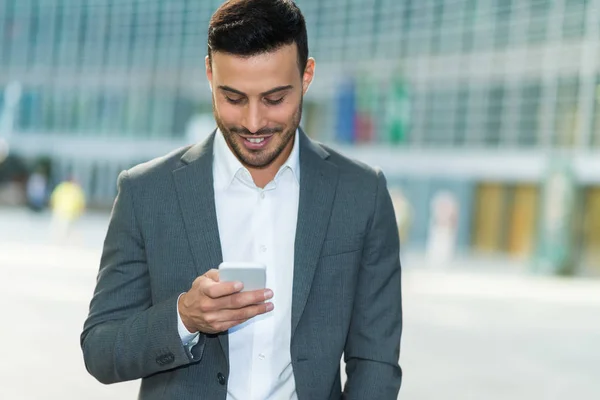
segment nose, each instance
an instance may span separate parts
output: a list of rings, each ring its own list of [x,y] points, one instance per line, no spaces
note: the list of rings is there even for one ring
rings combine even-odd
[[[266,125],[265,122],[263,113],[261,109],[260,105],[253,102],[249,102],[247,106],[245,111],[243,124],[247,130],[253,133],[258,131]]]

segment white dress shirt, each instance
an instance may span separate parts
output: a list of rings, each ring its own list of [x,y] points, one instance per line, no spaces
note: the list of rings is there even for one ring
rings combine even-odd
[[[273,180],[262,189],[255,185],[249,172],[229,149],[220,131],[216,132],[214,144],[213,172],[216,210],[221,245],[224,261],[257,262],[267,265],[267,288],[272,289],[274,310],[266,315],[259,316],[229,330],[229,353],[230,369],[227,400],[297,400],[290,352],[291,330],[291,313],[294,259],[294,248],[299,196],[300,165],[299,160],[299,135],[296,131],[292,153]],[[179,317],[179,334],[184,344],[195,344],[198,334],[189,333]]]

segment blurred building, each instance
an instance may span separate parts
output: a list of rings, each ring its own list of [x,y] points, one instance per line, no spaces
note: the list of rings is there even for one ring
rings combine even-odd
[[[577,263],[587,270],[600,268],[600,0],[297,0],[307,19],[311,54],[318,60],[317,78],[306,99],[303,124],[310,135],[384,169],[391,186],[398,186],[410,201],[413,214],[407,240],[408,247],[426,248],[431,199],[442,190],[454,193],[460,205],[457,242],[459,249],[529,257],[534,253],[541,224],[539,220],[543,178],[554,159],[572,165],[578,194],[574,209]],[[0,0],[0,89],[16,81],[24,88],[11,141],[12,150],[29,159],[50,156],[56,180],[72,174],[82,183],[92,203],[110,204],[115,193],[115,178],[120,170],[195,140],[194,129],[210,129],[210,93],[204,77],[207,21],[222,0]]]

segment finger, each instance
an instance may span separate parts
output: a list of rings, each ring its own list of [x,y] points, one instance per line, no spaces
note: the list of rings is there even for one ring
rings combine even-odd
[[[273,303],[269,302],[248,306],[240,309],[234,310],[223,310],[219,312],[216,317],[217,321],[223,323],[234,323],[234,325],[240,324],[247,320],[255,317],[259,315],[265,314],[272,311],[274,307]]]
[[[216,323],[212,327],[208,327],[204,333],[211,334],[215,334],[228,331],[230,329],[238,325],[240,325],[244,323],[249,320],[243,320],[241,321],[232,321],[221,323]]]
[[[215,282],[219,282],[219,271],[216,269],[210,269],[212,270],[207,271],[203,276]]]
[[[211,282],[203,287],[202,292],[207,296],[213,299],[218,299],[226,296],[230,296],[239,293],[243,288],[243,284],[240,282],[222,282],[218,283],[216,282]],[[221,308],[218,305],[217,308]]]
[[[270,300],[273,296],[273,292],[269,288],[264,290],[259,290],[239,293],[228,296],[222,296],[216,305],[217,309],[233,309],[231,310],[240,309],[253,305],[264,303],[266,300]]]
[[[226,323],[223,323],[223,331],[226,331],[238,325],[244,324],[244,323],[248,321],[248,319],[244,320],[238,321],[230,321]]]

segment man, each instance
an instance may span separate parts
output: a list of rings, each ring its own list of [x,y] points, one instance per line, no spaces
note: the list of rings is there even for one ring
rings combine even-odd
[[[218,130],[206,141],[121,173],[118,182],[119,189],[105,243],[97,285],[81,340],[87,370],[101,382],[111,383],[142,378],[140,399],[261,399],[397,399],[402,374],[398,362],[402,324],[399,240],[392,205],[382,173],[352,161],[310,139],[299,128],[303,98],[314,76],[316,62],[309,58],[305,22],[300,10],[289,0],[232,0],[222,5],[210,21],[206,67]],[[222,261],[260,262],[267,265],[267,290],[244,292],[237,282],[219,282],[218,267]],[[342,353],[346,362],[347,382],[342,393],[340,371]]]

